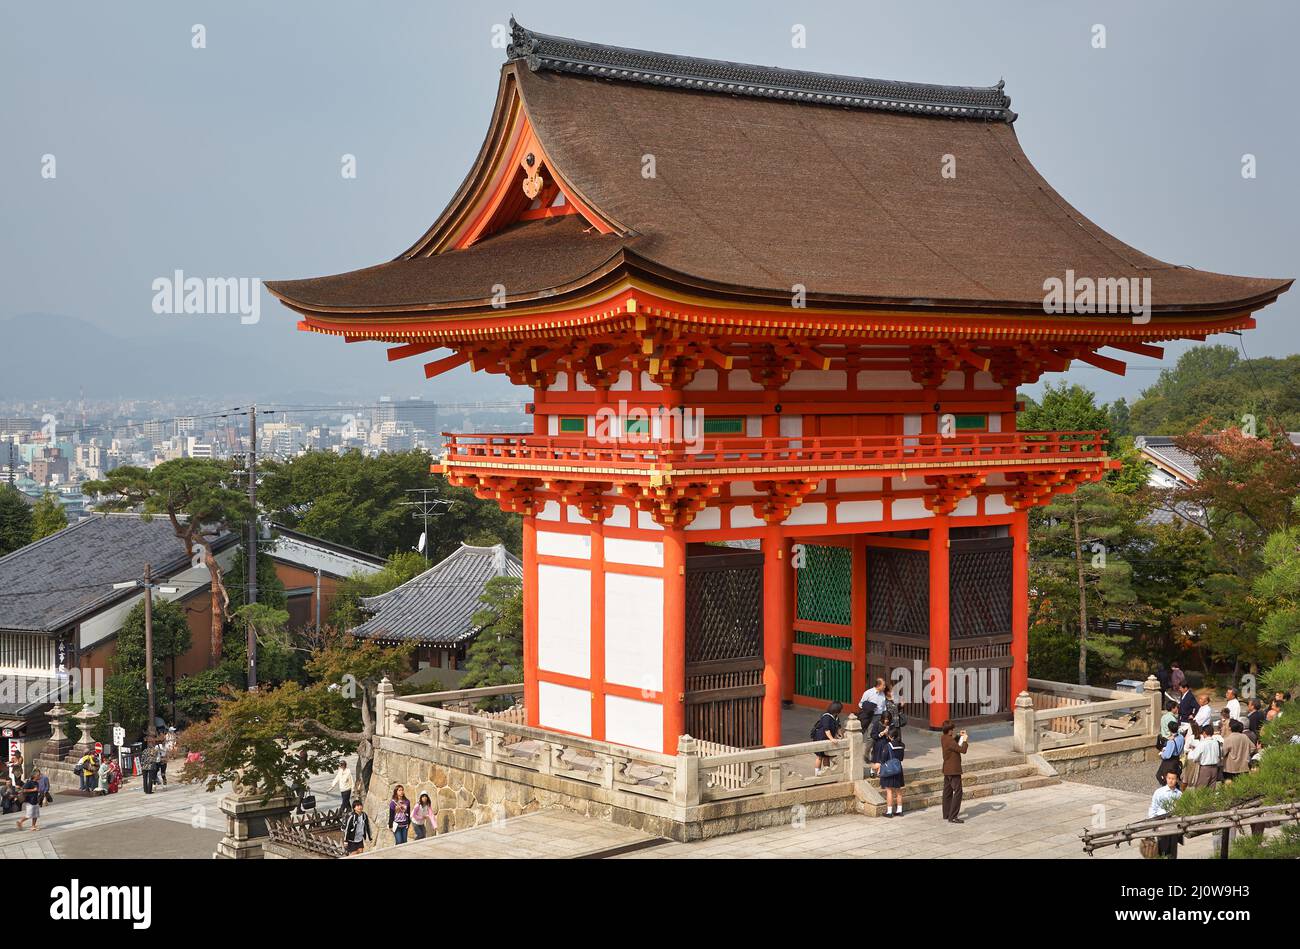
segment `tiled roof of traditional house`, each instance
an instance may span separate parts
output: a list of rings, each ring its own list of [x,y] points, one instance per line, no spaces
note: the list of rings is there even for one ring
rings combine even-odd
[[[1183,481],[1189,483],[1195,482],[1199,476],[1199,465],[1194,456],[1177,446],[1173,437],[1167,436],[1139,436],[1138,445],[1141,452],[1148,457],[1151,462]]]
[[[489,580],[498,576],[523,577],[522,562],[502,546],[482,547],[462,545],[458,550],[439,563],[389,592],[362,600],[363,607],[372,617],[350,631],[356,636],[380,641],[455,644],[472,637],[477,630],[471,619],[483,607],[480,598]]]
[[[107,514],[88,517],[0,558],[0,629],[39,632],[55,632],[124,598],[139,595],[137,590],[113,590],[113,584],[141,577],[145,563],[150,563],[155,577],[166,577],[189,566],[190,561],[167,518],[159,515],[147,521],[133,514]],[[213,546],[221,550],[238,540],[227,532]]]

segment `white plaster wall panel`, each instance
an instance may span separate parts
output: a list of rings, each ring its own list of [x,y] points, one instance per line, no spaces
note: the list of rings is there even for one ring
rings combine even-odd
[[[1002,473],[998,472],[993,472],[988,475],[986,479],[986,484],[990,486],[997,486],[1008,485],[1012,482]]]
[[[811,494],[824,494],[828,489],[829,481],[823,480],[818,482]]]
[[[762,416],[748,416],[746,419],[746,436],[752,438],[762,437],[763,431]]]
[[[734,497],[750,497],[759,495],[759,492],[754,487],[753,482],[745,481],[738,481],[732,483],[730,487],[730,494]]]
[[[817,525],[826,524],[828,516],[827,505],[822,502],[805,502],[794,509],[788,517],[782,523],[789,526],[804,525]]]
[[[638,511],[637,524],[638,529],[645,530],[662,531],[662,526],[656,523],[649,512],[642,511]]]
[[[857,375],[857,387],[861,390],[919,390],[924,387],[913,380],[909,371],[903,370],[860,370]]]
[[[840,502],[836,507],[836,523],[854,523],[876,521],[883,520],[883,505],[881,501],[868,500],[864,501]]]
[[[994,515],[1009,514],[1014,512],[1014,508],[1007,504],[1002,494],[991,494],[986,497],[985,504],[985,515]]]
[[[687,391],[716,391],[719,383],[718,370],[710,368],[705,368],[697,371],[695,376],[689,384],[683,388]]]
[[[607,682],[657,692],[663,688],[663,582],[661,578],[608,573],[605,577],[605,678]]]
[[[573,377],[574,381],[574,391],[585,392],[595,391],[593,386],[587,383],[582,373],[574,373]]]
[[[939,388],[942,390],[964,390],[966,382],[965,372],[960,370],[955,370],[947,373],[943,382]]]
[[[547,419],[547,424],[548,434],[553,437],[559,435],[559,417],[555,415],[550,415]]]
[[[604,521],[607,526],[623,528],[629,527],[631,520],[630,515],[631,509],[626,505],[614,505]]]
[[[539,530],[536,535],[537,539],[537,553],[541,555],[581,559],[591,559],[591,543],[589,535]]]
[[[552,728],[589,737],[591,733],[591,695],[587,691],[542,681],[538,685],[538,718],[540,726]]]
[[[977,390],[1001,390],[1005,387],[994,380],[989,372],[985,371],[977,371],[974,376],[974,380],[973,387]]]
[[[604,544],[605,560],[610,563],[636,565],[652,567],[663,567],[663,543],[659,542],[611,537],[606,537]]]
[[[932,512],[925,507],[922,498],[906,498],[904,499],[895,499],[892,503],[892,518],[901,520],[908,519],[928,518],[933,516]]]
[[[567,391],[569,388],[569,373],[561,371],[563,372],[557,372],[555,384],[551,387],[556,390]]]
[[[883,490],[883,478],[845,478],[836,480],[836,491],[842,494],[860,492],[878,492]]]
[[[953,512],[953,516],[966,517],[978,516],[978,497],[973,496],[960,500]]]
[[[605,696],[605,738],[607,742],[653,751],[662,751],[664,746],[663,729],[663,710],[660,704],[629,699],[618,696]]]
[[[997,413],[989,413],[987,417],[987,427],[989,432],[1001,432],[1001,415]]]
[[[803,432],[803,420],[802,416],[792,416],[782,415],[779,419],[779,433],[781,437],[790,438],[797,438],[802,436]]]
[[[590,596],[591,573],[586,569],[540,564],[538,568],[538,666],[545,670],[585,678],[590,676]]]
[[[740,369],[734,369],[729,371],[728,376],[728,388],[733,391],[760,391],[763,389],[762,385],[753,382],[748,370]]]
[[[921,434],[922,426],[922,416],[918,414],[909,414],[903,416],[903,435],[917,435]]]
[[[685,530],[712,530],[721,528],[721,509],[716,507],[709,507],[699,512],[691,524],[687,526]]]
[[[641,387],[642,391],[661,391],[662,387],[653,381],[648,373],[642,371],[641,376]]]
[[[792,372],[786,384],[782,387],[782,391],[800,391],[821,390],[844,391],[848,388],[847,372],[840,370],[797,370]]]
[[[730,511],[730,527],[734,529],[756,527],[762,527],[766,524],[759,518],[754,516],[752,506],[748,504],[734,506]]]
[[[588,524],[591,522],[582,515],[578,507],[569,505],[565,509],[565,514],[567,522],[575,524]]]
[[[555,501],[546,501],[536,515],[538,520],[547,521],[559,521],[561,514],[560,504]]]
[[[625,370],[620,372],[618,379],[610,387],[612,391],[631,391],[633,378],[630,371]]]

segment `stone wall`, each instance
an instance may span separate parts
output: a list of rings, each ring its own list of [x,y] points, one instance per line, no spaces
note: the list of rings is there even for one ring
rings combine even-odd
[[[393,836],[387,825],[388,805],[394,786],[400,783],[413,803],[426,792],[435,806],[435,833],[467,829],[555,806],[592,818],[609,821],[656,836],[681,841],[696,840],[804,819],[855,812],[860,806],[853,784],[829,784],[802,790],[708,803],[682,811],[650,798],[634,802],[614,802],[603,788],[498,765],[494,767],[470,756],[448,755],[404,741],[381,738],[376,743],[373,772],[364,807],[373,820],[377,847],[393,846]]]
[[[1089,745],[1082,745],[1044,751],[1040,754],[1061,775],[1076,774],[1111,767],[1116,767],[1145,762],[1156,762],[1160,753],[1154,748],[1154,738],[1139,737]]]

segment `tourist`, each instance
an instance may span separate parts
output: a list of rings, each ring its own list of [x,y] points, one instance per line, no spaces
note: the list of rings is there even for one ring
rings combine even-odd
[[[878,725],[878,720],[885,710],[886,699],[885,694],[886,680],[882,677],[877,677],[873,686],[865,691],[860,699],[858,715],[863,727],[864,734],[870,735],[873,727]]]
[[[1170,677],[1170,686],[1172,690],[1181,695],[1181,691],[1186,682],[1185,675],[1178,661],[1171,662]]]
[[[895,700],[892,686],[886,685],[884,690],[885,698],[884,712],[890,715],[895,731],[901,730],[907,723],[907,719],[905,714]]]
[[[1193,718],[1201,727],[1204,732],[1211,727],[1213,719],[1213,710],[1210,704],[1209,693],[1201,695],[1198,699],[1198,706]]]
[[[1201,743],[1206,739],[1205,734],[1196,723],[1192,721],[1184,738],[1184,763],[1181,778],[1183,784],[1188,787],[1195,786],[1199,769],[1199,751]],[[1157,778],[1157,786],[1161,782],[1158,773]],[[1167,742],[1168,736],[1164,736]],[[1162,751],[1164,746],[1160,746]]]
[[[110,759],[108,763],[109,770],[108,793],[114,794],[119,791],[122,779],[122,773],[117,759]]]
[[[24,777],[24,759],[21,751],[14,745],[11,752],[11,756],[8,763],[8,770],[10,781],[22,785]]]
[[[1229,688],[1226,692],[1224,708],[1232,719],[1242,719],[1243,715],[1242,706],[1235,689]]]
[[[839,717],[843,708],[842,703],[836,701],[831,703],[815,724],[811,733],[811,740],[816,741],[837,740],[840,736],[842,728]],[[820,776],[831,767],[835,755],[828,752],[817,752],[814,776]]]
[[[886,817],[900,816],[903,814],[903,789],[904,785],[903,760],[906,752],[898,730],[895,726],[883,733],[877,753],[878,762],[874,767],[879,777],[880,786],[886,795]]]
[[[1179,722],[1190,722],[1196,715],[1198,706],[1197,699],[1184,680],[1177,687],[1179,691]]]
[[[412,825],[414,829],[416,839],[421,840],[425,838],[432,826],[433,810],[429,794],[421,793],[415,806],[412,811]]]
[[[97,773],[98,778],[96,792],[97,795],[107,795],[109,792],[109,786],[111,774],[111,770],[107,759],[101,759]]]
[[[874,733],[870,737],[871,746],[869,761],[874,765],[878,764],[885,759],[881,756],[889,744],[890,733],[894,726],[894,720],[890,712],[886,711],[881,717]]]
[[[341,807],[345,812],[351,808],[351,796],[354,786],[354,780],[352,772],[345,759],[339,759],[336,771],[328,790],[339,790],[341,795]]]
[[[1177,773],[1170,771],[1164,775],[1164,782],[1153,794],[1148,812],[1148,819],[1167,818],[1182,794]],[[1159,855],[1174,860],[1177,856],[1177,847],[1182,838],[1178,834],[1157,837]]]
[[[943,785],[942,814],[945,821],[961,824],[965,822],[959,815],[963,796],[961,756],[969,750],[969,734],[963,729],[955,739],[953,735],[955,726],[949,719],[942,724],[941,742]]]
[[[23,830],[23,824],[28,820],[32,822],[31,830],[36,832],[40,809],[40,792],[37,780],[32,776],[23,781],[21,788],[23,796],[23,817],[18,819],[17,826],[19,830]]]
[[[1176,724],[1170,724],[1170,733],[1165,745],[1160,754],[1160,762],[1155,776],[1157,785],[1164,785],[1166,781],[1165,774],[1171,771],[1181,778],[1182,766],[1181,757],[1185,747],[1185,741]]]
[[[363,802],[359,799],[352,803],[353,810],[344,822],[343,831],[346,853],[350,855],[362,851],[367,841],[372,839],[370,821],[363,809]]]
[[[1157,750],[1162,750],[1167,740],[1167,737],[1171,730],[1168,725],[1178,722],[1178,707],[1177,703],[1172,701],[1167,703],[1166,710],[1160,719],[1156,744]]]
[[[33,771],[32,777],[36,780],[38,789],[38,804],[41,806],[52,802],[52,796],[50,790],[50,786],[49,777],[38,768]]]
[[[1194,728],[1200,738],[1193,750],[1189,741],[1187,755],[1190,769],[1194,761],[1195,773],[1186,776],[1185,786],[1211,787],[1219,780],[1222,754],[1220,741],[1212,734],[1202,732],[1194,724]]]
[[[168,750],[163,739],[156,741],[153,748],[156,765],[156,781],[160,780],[163,786],[167,786],[167,762]]]
[[[80,786],[81,791],[93,792],[97,768],[94,754],[88,751],[78,762],[77,772],[81,779]]]
[[[405,794],[404,787],[400,784],[395,786],[389,806],[389,829],[393,832],[396,844],[404,844],[407,840],[411,818],[411,804]]]
[[[0,790],[0,813],[9,814],[17,811],[21,809],[21,797],[18,787],[12,782],[5,780],[3,790]]]
[[[141,752],[140,763],[142,778],[142,789],[144,794],[152,794],[157,777],[157,766],[155,754],[155,747],[150,743],[146,741]]]
[[[1245,731],[1254,742],[1258,744],[1263,724],[1267,721],[1267,717],[1258,698],[1253,698],[1248,701],[1249,710]]]
[[[1235,719],[1230,722],[1229,731],[1223,737],[1223,758],[1222,769],[1224,781],[1229,781],[1249,771],[1251,759],[1257,747],[1245,734],[1240,722]]]

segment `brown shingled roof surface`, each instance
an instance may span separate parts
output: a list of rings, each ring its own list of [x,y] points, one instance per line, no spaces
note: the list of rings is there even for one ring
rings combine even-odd
[[[617,236],[585,232],[589,227],[579,215],[569,215],[517,224],[469,248],[429,257],[402,259],[338,275],[270,283],[269,288],[306,307],[346,308],[422,306],[474,301],[489,304],[497,284],[503,285],[510,299],[537,294],[582,278],[617,254],[625,242]]]
[[[536,298],[553,289],[577,285],[626,247],[671,278],[716,289],[787,297],[798,283],[811,298],[853,305],[963,307],[1042,311],[1045,280],[1073,270],[1079,278],[1150,278],[1153,309],[1226,311],[1257,307],[1286,289],[1290,281],[1221,275],[1160,262],[1117,240],[1067,204],[1029,163],[1009,122],[935,117],[697,91],[530,69],[517,60],[503,67],[516,78],[530,120],[555,168],[600,214],[626,228],[624,236],[600,236],[573,216],[518,225],[465,250],[396,261],[336,276],[267,285],[303,309],[432,308],[489,299],[495,284],[505,285],[510,302]],[[956,178],[940,175],[944,155],[955,157]],[[646,155],[654,155],[655,177],[641,173]]]

